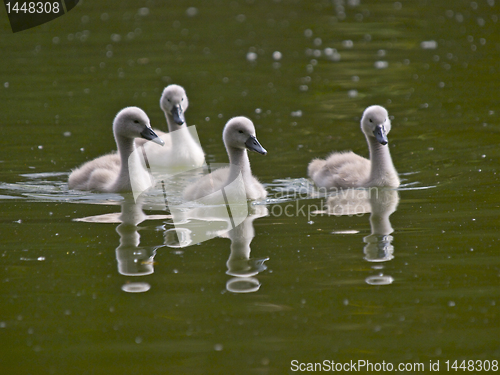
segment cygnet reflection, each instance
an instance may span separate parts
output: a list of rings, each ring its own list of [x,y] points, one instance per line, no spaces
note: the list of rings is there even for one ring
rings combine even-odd
[[[140,247],[140,243],[139,224],[146,220],[146,216],[142,209],[142,205],[127,200],[122,203],[122,211],[119,218],[121,222],[115,229],[120,236],[120,243],[116,250],[116,257],[118,264],[118,270],[120,274],[127,276],[142,276],[154,273],[154,257],[156,254],[156,248],[146,248]]]
[[[186,221],[182,224],[176,223],[176,228],[165,231],[165,244],[172,248],[184,247],[196,244],[197,232],[202,233],[201,238],[206,239],[216,237],[227,238],[231,241],[229,258],[226,263],[227,269],[226,274],[233,276],[226,284],[226,290],[235,293],[246,293],[258,291],[261,283],[254,276],[266,269],[265,261],[270,258],[261,258],[255,259],[251,258],[251,243],[255,235],[253,221],[261,217],[268,216],[268,208],[263,205],[252,205],[247,203],[248,215],[238,225],[234,225],[232,218],[228,216],[228,208],[224,205],[213,206],[193,209],[185,215]]]
[[[392,234],[394,230],[389,219],[392,213],[396,211],[399,200],[399,194],[397,190],[389,188],[372,188],[368,189],[349,189],[340,191],[335,195],[328,198],[326,203],[327,213],[333,215],[355,215],[367,213],[371,213],[370,218],[371,234],[362,238],[365,244],[364,249],[364,259],[370,262],[385,262],[394,258],[394,247],[392,244],[393,238]],[[394,282],[392,277],[381,274],[375,276],[371,276],[366,279],[366,282],[371,285],[385,285]],[[382,269],[381,265],[373,268]]]
[[[106,214],[75,219],[75,221],[79,221],[97,223],[119,223],[115,231],[120,235],[119,245],[116,249],[116,256],[119,273],[126,276],[144,276],[154,273],[154,258],[157,247],[140,247],[140,243],[139,224],[146,220],[164,220],[170,218],[170,215],[146,215],[142,210],[143,205],[140,198],[136,203],[131,195],[125,195],[125,199],[121,203],[121,212]],[[143,292],[149,290],[150,286],[146,283],[127,283],[121,288],[127,292]]]

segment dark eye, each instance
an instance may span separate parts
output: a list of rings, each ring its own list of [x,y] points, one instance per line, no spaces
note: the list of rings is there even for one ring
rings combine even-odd
[[[241,134],[245,133],[241,130],[239,130],[239,133]]]
[[[372,119],[369,119],[370,123],[374,122],[372,120]]]
[[[139,121],[138,120],[134,120],[134,123],[139,124]]]

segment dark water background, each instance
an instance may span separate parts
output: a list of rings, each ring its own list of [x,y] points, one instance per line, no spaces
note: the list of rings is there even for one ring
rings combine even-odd
[[[500,43],[498,0],[378,1],[359,0],[309,1],[301,0],[130,1],[83,2],[66,15],[42,26],[15,34],[10,31],[5,10],[0,10],[0,130],[0,221],[0,370],[10,374],[210,374],[292,374],[291,361],[305,362],[366,360],[376,363],[423,363],[462,360],[496,360],[500,355],[499,290],[499,149],[500,133],[498,98]],[[143,209],[150,219],[129,227],[117,224],[74,220],[120,212],[126,205],[119,195],[83,194],[66,190],[69,170],[115,148],[110,126],[114,115],[123,107],[136,104],[147,112],[154,127],[166,128],[158,102],[163,87],[173,82],[184,86],[191,102],[185,118],[196,127],[209,162],[227,162],[220,131],[231,116],[244,115],[255,121],[259,140],[268,151],[268,156],[250,155],[253,171],[268,188],[270,201],[250,224],[256,235],[250,236],[252,277],[238,278],[228,274],[231,240],[219,237],[187,248],[165,247],[165,231],[173,228],[164,211]],[[385,105],[393,119],[389,147],[404,184],[391,201],[398,209],[380,208],[394,229],[392,237],[372,236],[371,214],[344,216],[306,214],[322,207],[325,199],[295,194],[306,186],[306,166],[311,159],[345,148],[367,156],[367,145],[358,125],[363,108],[373,104]],[[141,241],[126,248],[130,257],[152,273],[138,277],[118,272],[120,240]]]

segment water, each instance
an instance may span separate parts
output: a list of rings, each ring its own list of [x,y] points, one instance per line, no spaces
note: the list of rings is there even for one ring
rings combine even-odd
[[[0,150],[0,195],[2,230],[0,246],[0,323],[2,372],[13,374],[42,373],[122,374],[135,373],[226,373],[271,374],[293,373],[293,363],[368,361],[393,364],[440,363],[441,371],[449,360],[496,360],[499,356],[498,282],[500,274],[498,252],[498,121],[497,90],[500,37],[498,31],[498,1],[272,1],[213,1],[205,2],[109,1],[105,7],[85,1],[65,16],[37,28],[12,35],[5,16],[2,20],[0,75],[2,143]],[[187,247],[178,246],[189,238],[174,235],[170,213],[147,200],[142,207],[133,206],[127,196],[68,191],[66,181],[71,168],[115,148],[111,130],[112,117],[123,107],[136,104],[147,112],[154,127],[166,128],[158,103],[162,88],[169,83],[184,85],[191,103],[185,115],[189,125],[195,125],[210,164],[228,162],[221,138],[222,125],[232,116],[246,115],[255,122],[259,140],[269,155],[250,154],[253,171],[269,190],[269,200],[249,207],[252,216],[233,232]],[[327,197],[317,194],[306,178],[307,162],[335,150],[350,149],[366,157],[368,148],[358,125],[363,109],[372,104],[385,105],[393,119],[388,145],[403,184],[397,191],[382,191],[378,199],[366,196],[335,198],[328,214]]]

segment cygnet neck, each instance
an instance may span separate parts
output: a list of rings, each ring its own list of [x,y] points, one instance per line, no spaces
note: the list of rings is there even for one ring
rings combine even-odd
[[[120,156],[121,163],[120,172],[118,177],[115,183],[121,190],[130,189],[129,158],[135,150],[134,139],[118,135],[115,135],[115,138],[117,145],[118,152]]]
[[[238,175],[241,172],[245,185],[247,185],[247,181],[252,177],[251,169],[247,151],[246,149],[236,148],[237,147],[226,146],[227,151],[229,159],[230,165],[229,181],[233,181]]]
[[[371,166],[370,181],[378,180],[387,178],[389,174],[395,174],[395,170],[390,153],[388,145],[383,145],[378,142],[375,137],[373,137],[366,135],[367,142],[369,147],[369,151]]]

